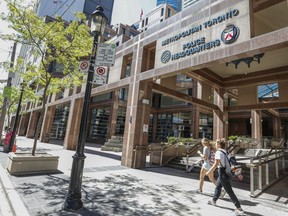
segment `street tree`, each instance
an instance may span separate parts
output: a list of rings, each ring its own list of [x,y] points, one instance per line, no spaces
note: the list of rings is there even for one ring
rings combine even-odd
[[[21,57],[23,66],[21,74],[23,82],[31,84],[33,80],[33,85],[38,86],[38,92],[41,92],[41,110],[39,120],[37,124],[32,152],[34,156],[41,129],[41,125],[44,117],[48,95],[70,87],[81,85],[83,78],[78,69],[79,59],[89,55],[90,49],[92,45],[92,39],[90,36],[89,29],[85,23],[86,19],[85,15],[80,13],[75,15],[76,20],[68,23],[62,20],[61,16],[54,18],[44,17],[38,17],[34,11],[34,4],[23,6],[24,0],[4,0],[7,4],[9,10],[9,14],[1,14],[1,19],[9,23],[9,27],[13,29],[16,33],[8,34],[1,34],[0,37],[3,39],[13,41],[28,47],[29,52],[26,55]]]
[[[11,114],[15,113],[17,109],[17,107],[20,97],[20,89],[15,87],[11,87],[11,95],[5,95],[5,97],[7,97],[9,98],[9,102],[7,108],[7,112],[8,120],[7,124],[9,127],[10,123],[10,118]],[[38,97],[34,94],[32,89],[30,88],[26,88],[23,95],[23,105],[27,104],[29,102],[37,101]],[[0,95],[0,105],[1,109],[0,110],[4,107],[2,107],[3,97],[4,99],[4,93],[2,90],[2,93]]]

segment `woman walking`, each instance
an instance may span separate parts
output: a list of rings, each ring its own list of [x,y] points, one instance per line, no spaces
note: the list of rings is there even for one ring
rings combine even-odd
[[[206,174],[211,167],[210,161],[211,157],[214,152],[212,153],[214,150],[212,146],[207,138],[203,138],[201,141],[201,143],[203,146],[203,153],[201,153],[201,151],[196,152],[199,154],[203,161],[202,167],[200,173],[199,190],[202,194],[203,190],[204,180]],[[210,172],[208,175],[210,181],[215,185],[216,185],[216,181],[214,177],[214,172]]]

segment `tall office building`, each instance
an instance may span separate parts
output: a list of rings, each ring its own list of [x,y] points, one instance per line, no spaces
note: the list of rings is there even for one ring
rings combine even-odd
[[[146,31],[147,30],[156,25],[157,25],[170,17],[176,14],[177,12],[172,5],[166,4],[168,3],[164,3],[158,6],[153,10],[144,16],[139,20],[135,23],[133,24],[134,28],[140,32]]]
[[[114,2],[114,0],[107,0],[103,1],[99,0],[38,0],[37,4],[36,5],[36,13],[40,16],[49,16],[51,17],[62,16],[63,19],[67,21],[74,20],[75,18],[74,14],[77,12],[82,12],[87,15],[88,19],[90,15],[96,8],[100,3],[101,1],[101,6],[103,7],[105,15],[107,16],[109,25],[111,22],[112,13]]]
[[[182,0],[182,9],[184,9],[190,6],[199,1],[200,0]]]
[[[166,3],[172,6],[177,12],[181,11],[182,7],[182,0],[157,0],[157,6],[162,4]]]

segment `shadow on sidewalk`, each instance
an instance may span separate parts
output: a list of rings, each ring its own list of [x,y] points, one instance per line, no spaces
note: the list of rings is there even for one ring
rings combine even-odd
[[[121,155],[117,155],[106,152],[104,152],[96,150],[89,149],[85,149],[85,153],[87,153],[100,156],[109,158],[121,161],[121,157],[122,157]]]
[[[157,166],[159,167],[147,167],[141,170],[148,172],[159,173],[166,175],[175,176],[179,177],[192,179],[197,180],[199,180],[199,173],[192,172],[188,173],[182,170],[172,168],[168,167],[161,167]],[[244,190],[249,191],[250,189],[250,188],[249,184],[244,183],[237,181],[232,181],[232,183],[233,187]],[[206,181],[210,182],[208,178],[209,177],[205,177],[205,181]]]
[[[84,208],[74,213],[67,212],[62,209],[62,205],[65,199],[69,182],[68,177],[64,175],[51,175],[32,177],[14,179],[17,190],[21,195],[29,209],[31,215],[89,215],[93,216],[102,215],[177,215],[181,216],[192,215],[201,210],[197,207],[198,202],[194,194],[189,191],[183,191],[178,186],[172,185],[151,184],[137,177],[127,174],[123,175],[109,175],[100,180],[88,177],[83,177],[82,192],[82,200],[84,204]],[[191,205],[195,205],[194,209]]]

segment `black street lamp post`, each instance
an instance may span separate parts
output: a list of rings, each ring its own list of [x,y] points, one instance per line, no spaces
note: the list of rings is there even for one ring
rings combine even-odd
[[[83,203],[81,199],[81,191],[84,161],[86,157],[84,154],[84,150],[86,138],[87,123],[87,119],[89,110],[92,84],[94,71],[94,67],[96,56],[97,48],[99,37],[103,34],[106,24],[108,20],[103,11],[104,11],[101,6],[97,6],[95,11],[91,14],[91,31],[94,37],[92,51],[90,59],[90,64],[88,72],[87,80],[83,105],[80,127],[78,141],[76,151],[73,157],[73,161],[72,166],[70,178],[69,188],[64,202],[63,209],[69,211],[74,211],[79,209],[83,207]]]
[[[24,83],[21,84],[20,96],[17,109],[15,117],[15,119],[12,131],[12,136],[11,136],[9,145],[8,152],[11,152],[15,141],[17,127],[19,122],[19,115],[21,107],[22,100],[24,89]]]

